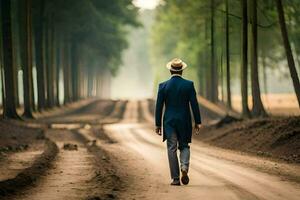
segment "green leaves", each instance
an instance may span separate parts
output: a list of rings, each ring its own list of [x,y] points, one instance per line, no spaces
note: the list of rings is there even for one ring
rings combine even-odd
[[[45,11],[44,9],[45,18],[54,22],[57,33],[63,37],[65,41],[72,43],[75,42],[79,47],[79,52],[81,59],[90,59],[97,60],[98,63],[103,63],[101,67],[112,69],[112,71],[116,71],[117,66],[121,61],[121,53],[127,46],[125,26],[139,26],[136,16],[137,16],[137,8],[133,6],[131,0],[113,0],[109,1],[89,0],[54,0],[50,1],[40,0],[34,0],[35,7],[38,7],[37,4],[45,3]]]

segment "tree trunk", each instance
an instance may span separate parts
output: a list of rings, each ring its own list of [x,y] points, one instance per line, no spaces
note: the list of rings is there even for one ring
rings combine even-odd
[[[57,61],[56,57],[57,45],[56,31],[55,29],[53,20],[51,20],[51,35],[50,50],[51,68],[50,70],[52,70],[51,75],[52,73],[52,80],[51,85],[52,83],[52,88],[53,100],[52,98],[53,103],[53,107],[57,105],[57,102],[56,102],[58,94],[56,83],[57,83],[57,65],[56,61]]]
[[[71,81],[70,64],[70,52],[69,43],[67,42],[64,43],[63,59],[64,63],[63,65],[64,73],[63,71],[64,81],[64,104],[66,104],[70,103],[72,98],[71,91]]]
[[[257,39],[258,41],[257,34],[257,0],[252,0],[252,24],[251,28],[252,32],[252,58],[251,69],[252,97],[253,108],[252,109],[252,115],[255,117],[263,117],[267,116],[267,114],[262,103],[261,96],[259,80],[258,69],[258,62]]]
[[[88,97],[92,97],[93,95],[93,83],[94,79],[93,75],[94,73],[94,69],[95,68],[91,67],[87,69],[88,74],[87,85],[87,95]]]
[[[224,103],[224,83],[223,85],[224,79],[224,71],[223,66],[224,68],[223,63],[223,45],[222,47],[222,51],[220,53],[220,64],[217,64],[220,66],[219,73],[219,84],[221,95],[221,102]]]
[[[20,35],[24,36],[24,34],[21,34],[20,27],[17,25],[19,24],[18,15],[20,12],[19,6],[21,2],[19,1],[11,1],[11,21],[12,39],[13,59],[13,63],[15,68],[13,71],[15,78],[14,77],[16,87],[15,90],[15,95],[16,107],[17,109],[21,107],[20,102],[20,98],[24,98],[20,96],[19,95],[20,90],[19,87],[19,70],[23,70],[22,69],[20,61],[20,56],[19,56],[22,49],[21,47],[20,49]]]
[[[54,99],[53,88],[54,90],[53,83],[53,64],[52,51],[53,39],[52,41],[53,34],[52,25],[50,20],[49,18],[47,22],[46,31],[47,35],[45,39],[46,39],[46,48],[45,46],[46,51],[46,55],[47,59],[46,58],[47,68],[46,66],[47,70],[47,108],[53,108],[54,104]]]
[[[207,66],[210,66],[209,60],[207,58],[205,61],[205,65],[206,65],[204,70],[206,82],[205,86],[206,84],[205,96],[207,99],[211,99],[211,88],[210,73],[211,71],[209,67]],[[209,39],[209,32],[210,30],[209,23],[208,19],[205,19],[205,41],[208,41]],[[208,51],[205,51],[205,57],[208,58],[210,56]],[[206,44],[207,49],[210,49],[209,44]]]
[[[203,50],[200,54],[199,52],[199,60],[198,60],[200,64],[199,67],[198,71],[197,69],[198,75],[199,90],[198,91],[199,95],[204,96],[205,94],[205,72],[204,68],[206,67],[205,62],[205,53]]]
[[[1,83],[2,101],[2,108],[5,108],[5,91],[4,86],[5,88],[4,77],[3,62],[3,56],[2,58],[3,53],[2,48],[2,40],[0,40],[0,75]],[[0,27],[0,34],[2,31],[2,27]],[[2,21],[1,19],[1,15],[0,17],[0,21]],[[3,117],[3,112],[1,113],[2,115]]]
[[[59,99],[60,95],[59,94],[60,90],[59,86],[60,78],[61,62],[62,44],[61,46],[62,42],[63,41],[61,41],[59,36],[58,35],[57,33],[56,51],[56,85],[55,83],[56,87],[56,106],[58,106],[59,108],[60,104]]]
[[[78,94],[79,89],[78,84],[78,64],[79,64],[77,52],[77,46],[75,42],[72,42],[71,53],[71,63],[72,85],[72,93],[73,97],[72,99],[73,101],[77,101],[79,98],[79,94]]]
[[[226,0],[226,20],[225,24],[226,40],[226,82],[227,100],[227,104],[228,108],[232,109],[231,96],[231,90],[230,79],[231,81],[230,72],[230,47],[229,30],[229,7],[228,0]]]
[[[69,101],[72,102],[73,100],[73,84],[72,86],[73,79],[72,75],[71,71],[72,73],[71,58],[71,54],[70,43],[68,43],[67,55],[68,65],[67,64],[68,71],[68,80],[69,90],[68,88],[69,92]]]
[[[2,42],[2,26],[0,26],[0,71],[1,87],[1,93],[2,103],[1,107],[4,108],[5,106],[5,95],[4,84],[4,80],[3,63],[3,52],[2,45],[3,47]],[[0,25],[2,22],[2,17],[0,13]],[[2,115],[3,118],[3,111],[2,109],[2,113],[0,113],[0,115]]]
[[[13,46],[12,41],[11,18],[11,0],[1,0],[2,27],[2,34],[3,58],[4,72],[5,92],[5,96],[6,102],[5,100],[4,114],[3,112],[4,117],[9,118],[19,118],[19,117],[16,111],[16,97],[15,92],[17,87],[16,82],[16,78],[14,73],[15,67],[14,63]]]
[[[26,16],[25,23],[25,32],[24,30],[25,36],[25,46],[21,46],[26,49],[25,50],[24,54],[23,71],[23,77],[24,97],[24,112],[23,116],[30,118],[33,118],[32,111],[32,101],[33,103],[32,95],[33,91],[32,90],[33,81],[32,76],[32,64],[33,66],[32,57],[32,16],[31,18],[32,12],[32,4],[31,0],[27,0],[26,2],[25,9],[25,18]]]
[[[204,97],[207,98],[207,85],[208,85],[206,77],[206,69],[208,65],[207,64],[207,51],[202,51],[201,54],[201,58],[199,54],[199,61],[201,64],[201,65],[198,71],[199,83],[199,94]],[[206,41],[207,39],[207,18],[204,19],[203,32],[203,40]]]
[[[300,85],[298,75],[296,69],[294,60],[288,36],[288,34],[285,21],[284,11],[283,7],[282,2],[281,0],[276,0],[277,9],[279,22],[282,36],[283,41],[286,54],[291,77],[293,82],[294,89],[297,97],[299,108],[300,106]]]
[[[215,10],[214,5],[215,7],[215,1],[213,0],[211,0],[211,33],[210,31],[211,37],[211,76],[211,92],[210,90],[211,96],[211,101],[213,102],[217,102],[218,100],[218,86],[217,79],[218,75],[216,63],[215,46],[215,40],[214,36],[215,28]]]
[[[69,90],[68,79],[68,75],[67,68],[68,70],[67,63],[68,63],[67,58],[67,47],[66,42],[61,43],[63,44],[63,48],[62,55],[63,61],[62,59],[63,63],[62,65],[63,69],[63,75],[64,91],[64,104],[70,103],[69,102],[69,93],[68,88]]]
[[[38,13],[35,17],[35,25],[34,29],[35,37],[35,56],[36,60],[37,80],[38,101],[38,111],[42,111],[46,106],[46,93],[45,88],[46,88],[45,84],[46,80],[45,71],[45,56],[44,41],[43,36],[44,38],[44,29],[43,25],[44,11],[44,0],[40,2]]]
[[[101,82],[102,78],[102,73],[101,69],[98,69],[97,71],[97,75],[96,82],[97,80],[96,94],[98,98],[99,98],[103,97],[101,96],[102,94],[101,95],[102,91],[102,80]]]
[[[265,57],[264,53],[262,53],[262,58],[261,58],[262,60],[263,74],[264,92],[266,96],[268,92],[267,81],[267,70],[266,55]]]
[[[0,73],[1,79],[1,84],[2,88],[1,86],[2,98],[2,107],[3,109],[6,107],[5,104],[6,104],[5,91],[4,84],[5,86],[4,79],[4,71],[2,67],[3,66],[1,62],[0,64],[0,71],[1,75]],[[4,111],[4,109],[3,111],[1,114],[3,115]],[[2,63],[2,60],[1,61]]]
[[[241,0],[242,6],[241,4],[242,10],[242,57],[241,76],[241,86],[242,106],[242,115],[247,118],[250,117],[249,109],[248,104],[248,23],[247,4],[247,0]]]

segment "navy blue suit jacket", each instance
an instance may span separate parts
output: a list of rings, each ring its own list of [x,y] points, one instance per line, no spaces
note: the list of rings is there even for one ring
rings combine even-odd
[[[163,141],[169,138],[169,137],[174,131],[177,135],[178,141],[184,143],[190,143],[192,134],[192,123],[190,109],[190,104],[193,112],[194,118],[196,124],[201,124],[201,118],[195,90],[193,82],[182,78],[181,76],[172,76],[169,80],[159,84],[159,86],[156,104],[155,117],[155,122],[157,127],[161,127],[162,123],[162,116],[163,108],[165,105],[165,110],[163,118]]]

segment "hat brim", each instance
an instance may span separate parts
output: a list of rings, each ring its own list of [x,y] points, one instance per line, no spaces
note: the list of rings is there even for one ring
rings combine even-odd
[[[172,68],[172,62],[168,62],[166,66],[166,68],[172,71],[181,71],[185,69],[186,67],[187,69],[187,64],[183,62],[182,63],[182,67],[180,69],[176,69]]]

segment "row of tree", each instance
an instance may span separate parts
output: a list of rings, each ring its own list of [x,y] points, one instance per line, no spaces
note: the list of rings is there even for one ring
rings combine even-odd
[[[166,0],[158,8],[152,38],[153,53],[154,57],[167,60],[177,55],[187,60],[190,65],[197,74],[199,82],[199,94],[214,102],[218,102],[221,100],[230,108],[232,108],[231,91],[232,74],[237,73],[240,81],[242,104],[242,112],[244,117],[257,116],[266,116],[267,114],[262,103],[261,96],[261,89],[259,79],[259,72],[263,70],[264,80],[266,79],[266,67],[271,65],[278,66],[278,63],[285,60],[289,69],[295,92],[300,106],[300,86],[294,59],[293,52],[299,65],[300,52],[299,49],[299,38],[300,40],[299,27],[300,21],[298,9],[300,2],[296,0],[285,1],[283,5],[281,0],[207,0],[200,1],[185,0]],[[251,113],[249,110],[248,99],[249,94],[248,90],[251,86],[252,108]]]
[[[18,95],[17,72],[22,70],[23,74],[24,108],[24,117],[32,117],[32,110],[40,111],[59,106],[59,94],[64,93],[64,103],[69,103],[86,97],[95,95],[105,97],[111,76],[115,73],[121,63],[121,51],[127,47],[126,34],[126,26],[138,26],[137,17],[137,8],[132,5],[132,0],[113,0],[109,1],[87,0],[50,0],[1,0],[1,14],[0,23],[1,53],[0,59],[3,101],[3,116],[10,118],[19,118],[16,110],[18,106]],[[36,81],[33,77],[33,68],[36,72]],[[37,93],[34,92],[34,80],[37,87]],[[34,102],[35,94],[37,98],[37,106]],[[63,87],[60,86],[63,81]]]

